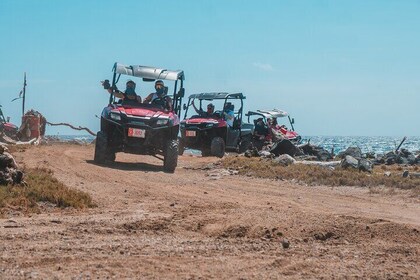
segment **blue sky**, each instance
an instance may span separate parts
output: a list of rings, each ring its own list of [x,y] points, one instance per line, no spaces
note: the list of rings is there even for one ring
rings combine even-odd
[[[21,113],[21,104],[9,101],[17,96],[22,86],[23,73],[27,71],[27,108],[34,108],[42,113],[52,122],[67,122],[99,130],[99,121],[96,117],[108,101],[107,93],[100,87],[100,81],[111,76],[111,69],[114,62],[155,66],[170,69],[184,69],[186,76],[186,95],[207,91],[241,91],[247,96],[245,110],[276,107],[288,111],[296,120],[295,128],[303,135],[313,135],[420,136],[420,35],[420,1],[217,1],[92,1],[41,1],[0,0],[0,33],[2,37],[0,48],[0,100],[4,113],[18,124]],[[47,134],[76,134],[67,128],[48,127]],[[152,91],[151,84],[143,85],[139,83],[137,93],[143,97]]]

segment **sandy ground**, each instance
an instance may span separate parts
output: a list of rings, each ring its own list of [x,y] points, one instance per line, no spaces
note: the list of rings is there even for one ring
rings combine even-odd
[[[59,210],[46,206],[45,213],[28,217],[14,215],[0,220],[0,279],[104,279],[108,278],[123,279],[268,279],[291,278],[340,278],[419,279],[420,219],[420,205],[418,200],[403,192],[392,195],[370,193],[368,189],[349,187],[310,187],[287,181],[276,181],[227,174],[201,168],[218,160],[185,155],[179,158],[179,165],[175,174],[162,173],[161,162],[153,157],[118,154],[116,164],[101,166],[93,164],[93,146],[57,145],[37,147],[15,154],[19,162],[24,162],[27,167],[44,167],[52,169],[56,177],[68,186],[90,193],[99,207],[81,211],[71,210]]]

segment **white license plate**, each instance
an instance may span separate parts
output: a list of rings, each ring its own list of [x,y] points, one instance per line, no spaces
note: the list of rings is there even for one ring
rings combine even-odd
[[[145,138],[145,132],[147,132],[143,129],[129,128],[128,131],[128,136],[130,137]]]
[[[196,131],[188,131],[187,129],[186,134],[186,136],[189,137],[195,137],[196,135]]]

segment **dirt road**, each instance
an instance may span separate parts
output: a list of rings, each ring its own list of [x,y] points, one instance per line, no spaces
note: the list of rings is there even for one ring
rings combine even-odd
[[[98,205],[95,209],[80,211],[71,210],[59,211],[46,207],[46,213],[27,217],[18,216],[0,220],[0,279],[13,278],[104,279],[109,278],[210,279],[346,278],[420,278],[419,264],[420,234],[420,205],[418,200],[403,192],[393,195],[373,194],[364,188],[342,187],[309,187],[292,182],[258,179],[198,168],[218,160],[211,158],[182,156],[175,174],[163,174],[160,161],[151,157],[118,154],[116,164],[100,167],[92,162],[93,146],[57,145],[37,147],[16,154],[18,161],[23,162],[29,167],[44,167],[52,169],[56,177],[68,186],[90,193]]]

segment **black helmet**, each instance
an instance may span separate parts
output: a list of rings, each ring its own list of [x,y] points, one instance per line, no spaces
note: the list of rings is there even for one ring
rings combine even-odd
[[[155,87],[158,85],[164,86],[164,82],[161,80],[157,80],[155,83]]]
[[[136,83],[133,81],[132,80],[128,80],[126,83],[126,85],[127,87],[130,83],[134,89],[136,87]]]

